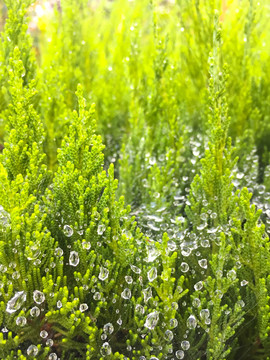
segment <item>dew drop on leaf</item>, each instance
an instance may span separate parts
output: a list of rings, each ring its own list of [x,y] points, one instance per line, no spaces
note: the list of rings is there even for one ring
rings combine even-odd
[[[202,259],[198,261],[200,267],[206,269],[207,269],[207,260],[206,259]]]
[[[131,276],[125,276],[125,280],[128,284],[132,284],[133,282],[133,280]]]
[[[20,309],[22,305],[26,300],[26,292],[22,291],[18,292],[16,292],[14,296],[9,300],[7,304],[6,311],[9,313],[13,313]]]
[[[54,252],[54,255],[60,257],[63,255],[63,250],[59,247],[57,247]]]
[[[185,273],[186,272],[189,270],[189,266],[186,262],[182,262],[181,265],[181,271]]]
[[[42,330],[40,333],[40,337],[44,339],[48,337],[48,332],[46,330]]]
[[[201,303],[200,299],[198,298],[194,298],[192,302],[192,305],[195,307],[199,307]]]
[[[227,275],[228,279],[232,280],[232,281],[236,279],[236,272],[233,268],[232,270],[228,271]]]
[[[183,246],[181,249],[181,254],[186,257],[190,255],[191,253],[191,249],[188,247],[187,246]]]
[[[93,295],[93,299],[96,300],[100,300],[101,298],[101,294],[98,292],[97,292]]]
[[[172,318],[172,320],[171,318],[169,322],[170,328],[176,328],[178,324],[178,320],[174,318]]]
[[[183,350],[177,350],[175,354],[177,359],[184,359],[184,355],[185,355]]]
[[[108,342],[105,342],[101,347],[100,352],[102,356],[110,355],[112,351],[111,348],[111,347]]]
[[[173,337],[173,332],[170,330],[166,330],[164,334],[164,337],[166,341],[172,341]]]
[[[114,329],[113,325],[110,323],[108,323],[103,326],[103,330],[105,334],[109,334],[109,335],[113,333]]]
[[[91,243],[84,240],[82,242],[82,248],[86,250],[90,250],[91,246]]]
[[[135,309],[136,312],[143,315],[145,311],[143,306],[140,304],[136,304]]]
[[[35,290],[33,293],[33,298],[35,302],[35,303],[40,304],[44,302],[45,301],[45,297],[44,293],[38,290]]]
[[[27,349],[27,355],[32,356],[36,356],[38,354],[38,350],[37,346],[33,345],[30,345]]]
[[[131,293],[130,289],[126,288],[125,288],[123,292],[121,293],[121,297],[125,299],[130,299],[131,297]]]
[[[80,312],[83,312],[87,310],[88,309],[88,305],[86,303],[82,303],[82,305],[81,303],[79,308]]]
[[[30,314],[32,317],[38,317],[40,314],[40,309],[36,306],[35,305],[32,309],[31,307]]]
[[[147,288],[142,290],[142,292],[144,296],[144,302],[146,303],[152,296],[152,291],[151,287],[149,287]]]
[[[200,316],[203,321],[207,321],[210,316],[210,311],[207,309],[202,309],[200,312]]]
[[[190,344],[189,341],[185,340],[181,342],[181,346],[183,350],[187,350],[190,348]]]
[[[198,282],[194,285],[194,289],[197,291],[201,290],[203,287],[203,283],[204,282],[200,281]]]
[[[73,229],[68,225],[64,225],[63,231],[65,236],[70,237],[73,235]]]
[[[56,353],[52,353],[48,356],[48,360],[57,360],[58,358],[57,354]]]
[[[160,254],[161,253],[157,250],[155,246],[149,246],[147,247],[148,257],[144,260],[147,262],[153,262]]]
[[[148,272],[147,275],[149,282],[150,282],[154,281],[157,277],[157,271],[156,267],[151,268]]]
[[[16,324],[21,327],[25,326],[27,322],[27,319],[25,317],[21,316],[19,316],[16,320]]]
[[[98,235],[102,235],[106,229],[106,226],[104,224],[100,224],[99,226],[98,224],[98,228],[97,231]]]
[[[79,257],[78,253],[75,251],[71,251],[69,258],[69,264],[72,266],[76,267],[79,263],[80,260]]]
[[[103,281],[108,278],[109,272],[109,270],[103,267],[101,267],[100,270],[98,278]]]
[[[47,339],[46,342],[46,346],[52,347],[54,343],[52,339]]]
[[[190,315],[187,320],[187,327],[190,329],[195,329],[197,325],[197,321],[194,315]]]
[[[167,244],[169,250],[171,251],[175,251],[176,249],[176,245],[174,241],[170,240],[169,240]]]
[[[130,265],[131,269],[134,273],[139,274],[141,273],[141,269],[140,269],[134,265]]]
[[[153,330],[157,324],[159,319],[159,313],[156,311],[155,311],[151,313],[147,315],[147,316],[144,326],[145,327],[151,330]]]

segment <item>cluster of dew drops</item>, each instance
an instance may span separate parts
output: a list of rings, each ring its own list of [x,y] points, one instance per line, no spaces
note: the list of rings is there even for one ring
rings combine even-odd
[[[165,231],[169,234],[168,253],[179,249],[183,260],[180,266],[181,273],[191,272],[195,276],[195,270],[191,268],[186,259],[194,252],[198,259],[198,265],[203,275],[208,266],[207,259],[202,257],[199,248],[208,248],[212,241],[218,242],[220,232],[229,232],[229,226],[213,228],[207,226],[207,219],[215,219],[216,214],[209,209],[206,213],[201,214],[201,223],[197,228],[197,234],[190,232],[186,229],[178,230],[185,221],[184,214],[176,211],[182,205],[188,205],[188,199],[189,187],[175,191],[173,200],[174,212],[177,216],[173,218],[171,214],[172,208],[162,207],[157,207],[155,201],[148,206],[143,205],[133,210],[141,227],[146,233],[151,242],[147,249],[147,255],[144,261],[150,264],[155,261],[155,266],[150,267],[147,273],[148,282],[153,282],[158,276],[158,264],[157,260],[160,254],[152,243],[162,241],[162,235]],[[246,160],[248,164],[241,169],[235,168],[233,172],[234,178],[233,183],[236,189],[246,186],[253,194],[252,201],[258,209],[262,210],[267,233],[270,229],[270,194],[267,190],[265,185],[257,183],[258,175],[256,155],[254,151]],[[190,343],[187,338],[188,331],[198,328],[198,320],[194,314],[190,314],[186,321],[187,331],[180,343],[180,348],[170,355],[178,359],[184,359],[185,353],[190,347]],[[145,315],[144,327],[152,331],[160,321],[160,315],[159,311],[153,311],[146,315],[144,307],[138,303],[135,308],[135,312]],[[26,291],[17,291],[7,304],[6,312],[10,314],[20,311],[27,298]],[[104,341],[100,349],[100,354],[104,356],[112,354],[112,350],[108,337],[114,333],[116,327],[110,322],[104,325],[101,340]],[[41,306],[45,301],[45,294],[36,289],[33,293],[34,306],[29,310],[32,318],[39,317],[42,310]],[[174,334],[172,330],[177,328],[179,322],[175,319],[170,319],[170,329],[164,330],[164,339],[168,342],[173,342]],[[128,286],[133,282],[132,276],[128,275],[124,278],[127,284],[120,296],[127,301],[131,299],[132,293]],[[0,223],[2,228],[9,226],[11,216],[0,206]],[[210,325],[211,321],[210,309],[200,309],[198,316],[206,325]],[[78,252],[72,250],[69,254],[69,266],[76,267],[80,261]],[[46,330],[41,330],[40,336],[48,347],[52,347],[54,343]],[[109,270],[101,265],[98,277],[101,282],[109,278]],[[152,290],[150,286],[141,291],[146,304],[152,296]],[[39,350],[36,345],[32,344],[26,350],[28,356],[37,356]],[[62,231],[66,237],[72,237],[74,233],[72,226],[65,224]],[[17,327],[24,327],[27,323],[27,318],[21,315],[16,318]],[[99,224],[97,228],[97,234],[102,237],[107,227],[103,224]],[[200,280],[194,286],[194,290],[198,292],[203,289],[204,282]],[[198,297],[193,299],[192,304],[194,309],[200,307],[201,302]],[[131,269],[136,275],[141,275],[141,269],[135,265],[131,264]],[[232,269],[227,272],[227,277],[233,280],[236,276],[236,270]],[[55,250],[55,255],[59,257],[63,256],[63,250],[58,246]],[[88,306],[85,302],[79,305],[80,312],[87,311]],[[81,246],[90,251],[91,243],[84,240]],[[48,357],[49,360],[58,360],[56,352],[51,352]],[[194,159],[198,154],[199,146],[196,142],[193,148]],[[96,291],[93,295],[93,300],[101,300],[101,294]],[[270,179],[270,168],[267,168],[264,175]],[[6,268],[0,263],[0,272],[6,272]],[[77,229],[78,235],[83,235],[83,229]],[[184,179],[188,185],[192,175]],[[117,321],[118,326],[122,325],[121,316]],[[60,299],[56,304],[59,309],[62,305]],[[153,355],[150,360],[161,360]],[[155,160],[149,157],[149,162],[154,164]],[[4,327],[1,332],[7,333],[8,329]],[[247,281],[243,280],[241,286],[247,285]],[[143,354],[138,360],[146,360]],[[204,205],[207,209],[207,203],[204,199]],[[127,350],[131,351],[132,347],[128,346]],[[186,306],[185,300],[181,306]],[[242,300],[240,306],[245,306]],[[163,157],[158,159],[163,162]],[[1,282],[0,288],[4,286]]]

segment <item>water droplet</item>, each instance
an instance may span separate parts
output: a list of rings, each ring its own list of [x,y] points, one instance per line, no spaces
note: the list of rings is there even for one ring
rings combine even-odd
[[[109,270],[105,268],[101,267],[100,270],[99,276],[98,276],[100,280],[104,281],[104,280],[108,278],[109,272]]]
[[[186,262],[182,262],[181,265],[181,271],[185,273],[186,272],[189,270],[189,266]]]
[[[73,229],[68,225],[64,225],[63,231],[65,236],[70,237],[73,235]]]
[[[192,305],[195,307],[199,307],[201,303],[200,299],[198,298],[194,298],[192,302]]]
[[[25,250],[25,256],[26,256],[28,260],[36,260],[40,254],[41,253],[40,249],[38,245],[33,245],[29,247],[27,246]]]
[[[38,317],[40,314],[40,309],[38,307],[34,306],[32,309],[31,307],[30,314],[32,317]]]
[[[56,353],[52,353],[48,356],[48,360],[57,360],[58,358],[57,354]]]
[[[195,329],[197,325],[197,321],[194,315],[190,315],[187,320],[187,327],[190,329]]]
[[[91,243],[84,240],[83,239],[82,244],[83,249],[90,250],[91,246]]]
[[[185,340],[181,342],[181,346],[183,350],[187,350],[190,348],[190,344],[189,341]]]
[[[178,320],[174,318],[172,318],[172,320],[171,318],[169,322],[170,328],[176,328],[178,324]]]
[[[132,284],[133,282],[133,280],[131,276],[125,276],[125,280],[128,284]]]
[[[135,309],[136,313],[137,311],[138,313],[143,315],[145,311],[143,306],[140,304],[136,304]]]
[[[139,274],[141,273],[141,269],[140,269],[134,265],[130,265],[131,269],[134,273]]]
[[[47,339],[46,342],[46,346],[52,347],[54,342],[53,341],[52,339]]]
[[[123,292],[121,293],[121,297],[125,299],[130,299],[131,297],[131,293],[130,289],[126,288],[125,288]]]
[[[151,287],[149,287],[147,288],[142,290],[142,292],[144,296],[144,302],[146,303],[152,296],[152,291]]]
[[[88,309],[88,305],[86,303],[82,303],[82,305],[81,303],[79,308],[80,312],[83,312],[87,310]]]
[[[167,244],[169,250],[171,251],[175,251],[176,249],[176,245],[174,241],[170,240],[169,240]]]
[[[58,300],[57,303],[57,307],[58,309],[62,308],[62,304],[61,300]]]
[[[177,359],[184,359],[184,351],[182,350],[177,350],[175,354]]]
[[[194,285],[194,289],[197,291],[201,290],[203,287],[203,283],[204,282],[200,281],[198,282]]]
[[[33,293],[33,298],[36,303],[39,304],[43,303],[45,300],[45,295],[43,294],[44,293],[38,290],[35,290]]]
[[[57,247],[54,252],[54,255],[60,257],[63,255],[63,250],[59,247]]]
[[[27,319],[23,316],[19,316],[16,320],[16,324],[21,327],[25,326],[27,322]]]
[[[201,241],[201,246],[205,248],[208,247],[210,247],[210,243],[209,240],[205,239],[204,239],[202,240]]]
[[[108,323],[103,326],[103,330],[105,334],[109,334],[109,335],[113,333],[114,329],[113,325],[111,324],[113,323]]]
[[[102,235],[106,229],[106,226],[104,224],[100,224],[99,226],[98,224],[98,228],[97,231],[98,235]]]
[[[206,259],[202,259],[198,261],[200,267],[205,268],[203,269],[207,269],[207,260]]]
[[[0,226],[7,227],[11,226],[10,225],[10,214],[6,211],[4,210],[3,206],[0,205]]]
[[[240,284],[242,286],[246,286],[248,283],[248,281],[244,280],[242,280]]]
[[[144,260],[147,262],[153,262],[160,254],[161,253],[157,250],[155,246],[149,246],[147,247],[148,257]]]
[[[159,312],[155,311],[151,313],[147,315],[147,316],[144,326],[149,329],[152,330],[154,329],[158,322],[159,318]]]
[[[48,337],[48,332],[46,330],[42,330],[40,333],[40,337],[42,337],[44,339]]]
[[[112,351],[110,346],[108,342],[104,342],[102,346],[100,352],[102,356],[110,355]]]
[[[96,300],[100,300],[101,298],[101,294],[98,292],[97,292],[93,295],[93,299]]]
[[[71,251],[69,258],[69,264],[72,266],[76,267],[79,263],[80,260],[79,257],[78,253],[75,251]]]
[[[232,280],[232,281],[236,279],[236,272],[233,268],[232,270],[228,271],[227,275],[228,279]]]
[[[200,312],[200,316],[203,321],[205,322],[207,321],[208,323],[208,319],[210,318],[210,311],[207,309],[202,309]]]
[[[12,273],[12,278],[15,280],[20,278],[20,273],[17,271],[16,271]]]
[[[107,339],[107,335],[103,333],[104,334],[101,334],[100,338],[101,336],[101,340],[103,340],[103,341]]]
[[[191,249],[188,247],[187,246],[183,246],[181,249],[181,254],[186,257],[190,255],[191,253]]]
[[[170,330],[166,330],[164,336],[165,340],[168,341],[172,341],[173,337],[173,332]]]
[[[237,300],[237,304],[241,307],[243,308],[245,306],[245,302],[243,300],[239,300],[238,302]]]
[[[27,355],[32,356],[36,356],[38,354],[38,350],[37,346],[33,345],[30,345],[27,349]]]
[[[223,294],[221,290],[217,289],[215,292],[216,297],[220,299],[223,297]]]
[[[22,305],[26,300],[26,292],[22,291],[18,292],[16,292],[14,296],[9,300],[7,304],[6,311],[9,313],[13,313],[20,309]]]
[[[148,279],[150,282],[154,281],[157,277],[157,271],[156,267],[154,267],[150,269],[147,273]]]

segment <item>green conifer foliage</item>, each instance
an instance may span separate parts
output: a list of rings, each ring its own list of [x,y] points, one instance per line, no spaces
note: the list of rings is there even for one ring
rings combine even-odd
[[[0,125],[6,129],[0,135],[3,146],[0,155],[0,359],[97,360],[270,360],[270,251],[269,234],[270,228],[269,107],[269,83],[268,4],[266,0],[221,1],[147,1],[116,0],[112,1],[60,0],[53,5],[27,0],[5,0],[8,15],[1,34],[0,55]]]
[[[225,79],[226,75],[219,73],[220,45],[221,34],[218,28],[218,18],[216,14],[215,21],[213,44],[214,44],[213,54],[210,58],[209,113],[210,137],[209,148],[201,162],[202,166],[201,175],[196,175],[191,186],[190,205],[185,209],[194,232],[203,236],[207,233],[212,235],[212,240],[209,245],[212,251],[209,261],[211,268],[211,272],[206,280],[206,288],[213,304],[207,349],[207,359],[225,359],[232,349],[225,342],[235,335],[237,328],[244,320],[242,306],[247,308],[247,319],[250,312],[259,311],[260,315],[256,314],[258,337],[262,343],[268,338],[268,316],[266,312],[268,308],[269,296],[269,291],[266,280],[269,266],[268,254],[269,240],[265,232],[264,225],[259,225],[260,211],[255,211],[255,205],[250,205],[251,195],[245,187],[241,192],[233,190],[234,186],[232,182],[232,170],[235,165],[236,160],[232,160],[231,140],[227,138],[229,122],[227,112]],[[236,291],[235,296],[236,304],[233,309],[232,295],[229,289],[236,281],[240,282],[241,287],[248,286],[247,293]],[[268,344],[266,340],[264,349],[267,355]],[[239,219],[237,223],[238,232],[233,224]],[[230,271],[228,267],[234,263],[234,267]],[[224,277],[224,272],[227,267],[227,277]],[[246,241],[250,241],[249,246],[245,246]],[[242,300],[246,298],[247,304]],[[246,252],[249,247],[250,252]],[[254,294],[256,298],[252,300]]]

